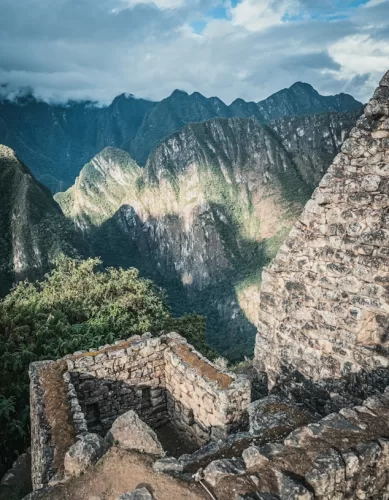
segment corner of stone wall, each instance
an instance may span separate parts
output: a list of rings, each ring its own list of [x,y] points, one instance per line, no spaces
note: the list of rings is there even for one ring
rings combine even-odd
[[[245,427],[247,420],[246,410],[251,401],[251,384],[247,377],[223,371],[197,351],[181,337],[174,337],[168,344],[169,348],[164,353],[166,364],[165,368],[169,415],[172,421],[180,431],[193,438],[198,444],[202,445],[210,440],[224,439],[228,434]]]
[[[34,490],[41,488],[46,485],[52,480],[62,478],[64,470],[64,455],[75,441],[75,437],[81,429],[74,426],[69,398],[69,388],[66,375],[66,364],[63,359],[58,361],[43,361],[31,363],[29,368],[30,386],[31,449],[31,471],[32,485]]]

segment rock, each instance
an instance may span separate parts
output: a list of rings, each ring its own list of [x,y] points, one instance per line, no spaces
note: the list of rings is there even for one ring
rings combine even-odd
[[[224,459],[216,460],[212,462],[208,465],[204,471],[204,477],[207,482],[214,487],[224,478],[229,476],[240,475],[245,474],[245,469],[243,460],[236,458],[230,459]]]
[[[299,407],[299,406],[285,398],[273,395],[267,397],[252,403],[248,406],[248,410],[250,426],[250,432],[254,434],[259,434],[271,432],[282,434],[289,432],[296,428],[307,424],[315,420],[314,416]]]
[[[246,468],[250,469],[255,467],[256,468],[260,467],[266,464],[270,460],[264,456],[256,446],[251,446],[242,452],[242,457],[246,466]]]
[[[131,492],[125,493],[121,495],[118,499],[119,500],[154,500],[154,496],[144,487],[140,488],[138,488]]]
[[[65,474],[78,476],[88,468],[96,463],[98,459],[102,457],[106,450],[106,445],[104,439],[99,436],[99,435],[91,433],[87,433],[80,438],[68,451],[65,456],[64,464],[65,470]]]
[[[312,494],[300,483],[296,481],[289,476],[281,472],[276,470],[275,473],[278,485],[278,495],[280,500],[310,500],[314,498]]]
[[[330,449],[329,451],[321,453],[316,459],[311,470],[306,474],[305,478],[307,482],[313,489],[317,498],[330,498],[336,493],[344,492],[345,478],[345,465],[341,457],[334,449]]]
[[[167,457],[156,461],[153,465],[153,467],[154,471],[159,472],[182,472],[184,468],[184,463],[181,461],[173,457]]]
[[[0,482],[0,499],[5,498],[22,498],[32,491],[31,472],[31,451],[29,448],[26,453],[20,455],[14,463],[12,467],[2,478]],[[3,497],[4,493],[7,497]]]
[[[153,455],[160,456],[164,456],[164,451],[161,444],[158,439],[156,434],[146,423],[141,420],[135,412],[132,410],[117,418],[114,422],[110,430],[107,434],[106,440],[109,445],[116,444],[121,448],[127,450],[135,450]]]

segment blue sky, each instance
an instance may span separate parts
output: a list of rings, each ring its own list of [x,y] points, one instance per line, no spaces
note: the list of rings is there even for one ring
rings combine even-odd
[[[0,26],[2,49],[0,53],[0,92],[9,96],[17,95],[20,88],[30,88],[37,96],[46,100],[94,99],[108,104],[117,94],[125,92],[152,99],[161,99],[177,88],[190,92],[198,91],[208,96],[216,95],[228,103],[238,97],[257,101],[298,81],[307,81],[323,94],[348,92],[364,102],[368,99],[383,73],[389,69],[389,0],[88,0],[0,0]]]

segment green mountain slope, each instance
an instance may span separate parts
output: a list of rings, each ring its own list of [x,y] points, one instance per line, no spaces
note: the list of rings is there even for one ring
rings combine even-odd
[[[34,179],[25,165],[19,161],[15,154],[10,148],[0,145],[0,296],[5,295],[14,281],[26,278],[34,279],[42,276],[61,252],[75,257],[83,248],[83,243],[80,237],[74,230],[73,226],[62,214],[59,206],[53,199],[48,189]]]
[[[134,265],[166,288],[176,312],[191,310],[207,314],[209,321],[209,340],[214,346],[233,357],[248,353],[255,329],[250,320],[244,297],[245,286],[269,260],[300,211],[310,192],[290,157],[271,129],[259,124],[256,120],[231,118],[213,120],[188,125],[161,143],[150,156],[145,169],[140,169],[125,152],[111,148],[105,150],[84,168],[74,186],[66,192],[57,194],[56,199],[64,211],[88,236],[96,254],[101,255],[107,264]]]

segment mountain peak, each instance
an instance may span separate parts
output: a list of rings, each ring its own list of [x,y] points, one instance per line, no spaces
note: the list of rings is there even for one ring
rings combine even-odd
[[[296,82],[289,87],[289,90],[298,91],[303,90],[312,93],[318,94],[318,92],[313,86],[308,83],[307,83],[299,81],[297,82]]]
[[[189,96],[189,95],[186,91],[178,89],[175,89],[172,93],[170,97],[180,97],[184,96],[185,97]]]

